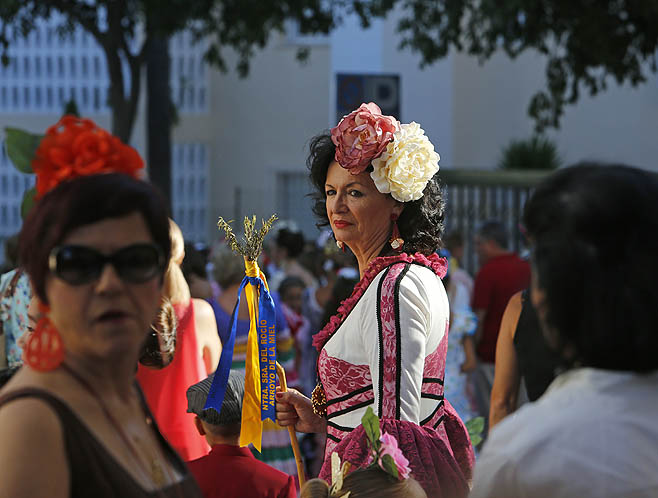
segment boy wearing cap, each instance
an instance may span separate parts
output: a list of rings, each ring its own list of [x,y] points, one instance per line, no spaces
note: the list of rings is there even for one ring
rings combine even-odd
[[[239,447],[241,424],[242,401],[244,393],[244,378],[238,372],[230,371],[226,391],[220,414],[214,409],[204,409],[214,374],[202,381],[191,386],[187,391],[188,407],[187,411],[196,415],[195,424],[199,433],[204,436],[212,449],[207,456],[188,462],[188,466],[200,486],[205,498],[296,498],[296,490],[294,478],[256,459],[248,448]]]

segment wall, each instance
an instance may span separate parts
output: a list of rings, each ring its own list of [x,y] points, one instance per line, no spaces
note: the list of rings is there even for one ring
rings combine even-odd
[[[533,131],[533,123],[527,114],[527,108],[533,94],[544,86],[544,58],[528,53],[513,61],[503,54],[498,54],[481,66],[474,58],[461,54],[454,56],[453,86],[454,90],[454,111],[453,118],[455,167],[492,169],[498,159],[502,148],[511,140],[529,138]],[[598,159],[606,161],[621,161],[644,168],[658,170],[658,164],[655,160],[658,154],[658,76],[652,74],[647,83],[636,88],[610,83],[607,91],[591,98],[584,91],[576,106],[566,106],[559,131],[548,131],[548,136],[555,140],[566,164],[585,159]]]

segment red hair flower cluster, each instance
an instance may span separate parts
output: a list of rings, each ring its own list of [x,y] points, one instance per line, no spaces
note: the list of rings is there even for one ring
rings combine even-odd
[[[57,123],[49,128],[36,151],[35,158],[31,164],[37,179],[36,183],[37,197],[41,197],[64,180],[93,174],[114,172],[127,174],[136,178],[145,164],[137,151],[103,129],[90,120],[66,115]]]

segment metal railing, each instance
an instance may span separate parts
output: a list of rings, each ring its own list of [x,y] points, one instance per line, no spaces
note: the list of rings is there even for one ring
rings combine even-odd
[[[445,186],[446,200],[446,235],[456,230],[462,233],[464,241],[464,257],[462,263],[466,270],[473,274],[477,271],[478,263],[474,248],[474,236],[482,222],[489,220],[498,220],[506,226],[508,233],[509,249],[519,252],[523,251],[524,239],[520,227],[524,204],[534,188],[540,181],[550,174],[550,171],[525,170],[441,170],[440,177]]]

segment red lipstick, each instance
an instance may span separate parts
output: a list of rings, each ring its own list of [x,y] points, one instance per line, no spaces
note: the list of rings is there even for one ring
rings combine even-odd
[[[342,220],[336,220],[338,221],[334,221],[334,226],[338,228],[343,228],[352,224],[346,221]]]

